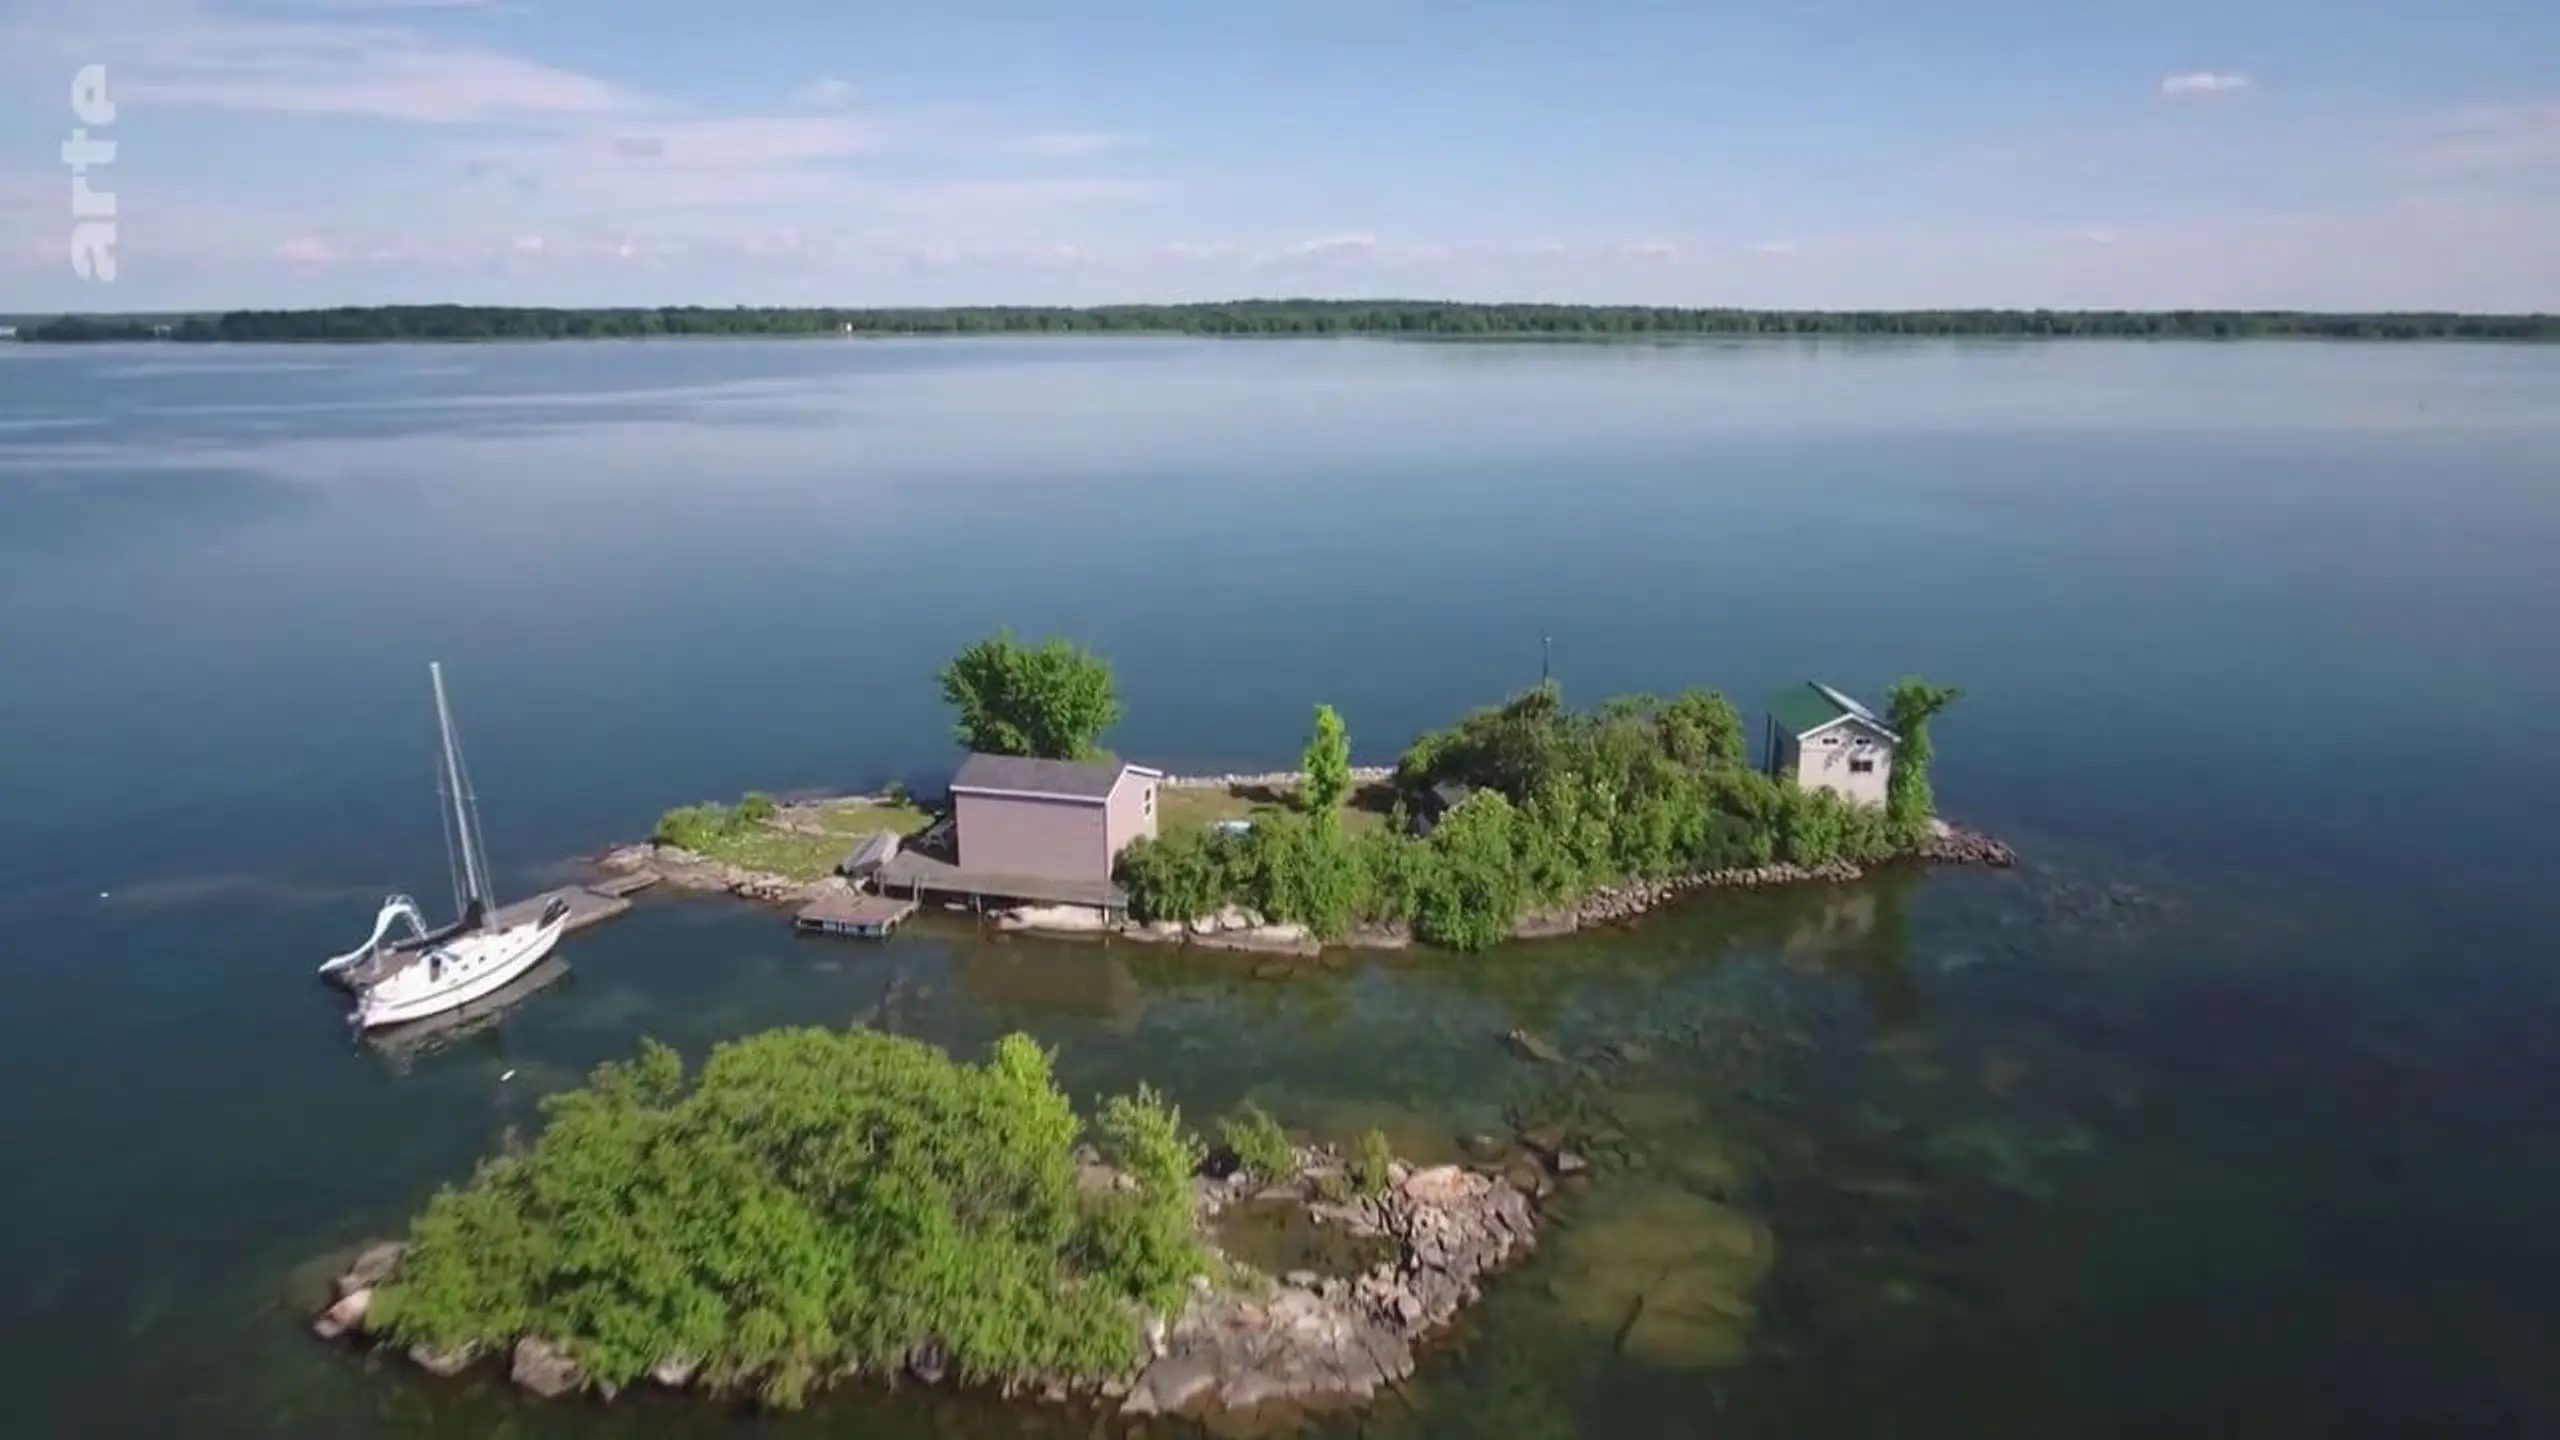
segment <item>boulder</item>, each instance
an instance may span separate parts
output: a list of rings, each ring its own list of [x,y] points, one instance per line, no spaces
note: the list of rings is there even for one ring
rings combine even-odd
[[[660,1360],[650,1371],[650,1377],[653,1382],[667,1389],[683,1389],[691,1383],[699,1368],[698,1362],[688,1356],[672,1355]]]
[[[541,1398],[554,1399],[584,1388],[588,1378],[583,1369],[561,1346],[537,1337],[527,1336],[518,1340],[511,1356],[510,1377],[516,1385]]]
[[[405,1256],[406,1244],[394,1241],[383,1241],[368,1245],[356,1255],[346,1271],[335,1279],[335,1295],[343,1297],[356,1291],[374,1289],[390,1277]]]
[[[336,1341],[364,1327],[374,1295],[370,1288],[347,1291],[326,1308],[313,1322],[314,1333],[324,1340]]]
[[[456,1377],[478,1358],[477,1348],[468,1344],[442,1349],[422,1344],[411,1347],[406,1353],[413,1362],[429,1373],[444,1378]]]

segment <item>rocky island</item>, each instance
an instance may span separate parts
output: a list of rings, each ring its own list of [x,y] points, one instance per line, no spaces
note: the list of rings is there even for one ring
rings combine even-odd
[[[1287,1429],[1307,1414],[1362,1405],[1412,1373],[1416,1352],[1536,1239],[1534,1189],[1474,1167],[1409,1168],[1372,1132],[1353,1155],[1296,1145],[1259,1111],[1229,1121],[1230,1144],[1204,1147],[1152,1092],[1110,1099],[1089,1127],[1050,1080],[1048,1056],[1022,1036],[1007,1037],[982,1065],[959,1064],[923,1043],[869,1031],[788,1030],[718,1046],[689,1087],[674,1055],[657,1045],[545,1103],[549,1125],[529,1149],[488,1160],[468,1185],[439,1193],[403,1239],[363,1246],[313,1325],[321,1338],[393,1353],[438,1376],[494,1363],[532,1394],[610,1398],[638,1382],[796,1406],[818,1387],[853,1378],[985,1386],[1027,1399],[1084,1404],[1127,1415],[1218,1416],[1230,1435]]]
[[[1618,697],[1575,711],[1549,681],[1414,740],[1394,767],[1354,768],[1342,717],[1320,704],[1299,770],[1183,780],[1102,756],[1100,738],[1121,713],[1108,664],[1062,639],[1029,646],[1003,632],[956,657],[941,678],[973,766],[1024,778],[979,793],[1012,798],[1025,783],[1059,783],[1107,811],[1096,845],[1029,857],[1005,819],[979,821],[1004,842],[1012,873],[942,883],[980,909],[985,885],[1019,889],[1024,867],[1046,866],[1052,893],[995,895],[999,927],[1307,957],[1330,945],[1377,948],[1426,943],[1463,951],[1625,921],[1699,890],[1853,881],[1880,863],[2013,864],[2009,847],[1938,817],[1929,783],[1932,721],[1960,692],[1916,678],[1895,683],[1881,712],[1814,682],[1773,699],[1756,763],[1740,710],[1714,690]],[[956,802],[931,812],[900,793],[782,805],[765,795],[667,812],[651,841],[608,851],[605,868],[797,906],[860,883],[892,888],[892,876],[837,873],[867,836],[944,856],[919,867],[938,877],[966,875],[958,856],[971,845]]]

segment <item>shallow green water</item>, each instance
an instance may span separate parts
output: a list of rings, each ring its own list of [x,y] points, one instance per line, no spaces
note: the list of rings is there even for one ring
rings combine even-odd
[[[2560,1198],[2552,1029],[2554,659],[2552,357],[2521,351],[2294,347],[1706,346],[1647,351],[1139,344],[763,346],[12,355],[0,367],[0,788],[27,822],[0,834],[0,913],[14,1003],[0,1014],[0,1119],[14,1178],[0,1204],[0,1364],[40,1434],[340,1435],[1088,1432],[966,1399],[853,1393],[778,1425],[681,1402],[530,1408],[487,1379],[439,1386],[319,1347],[300,1329],[322,1256],[395,1224],[589,1066],[653,1033],[689,1052],[769,1024],[842,1022],[897,997],[884,1023],[965,1050],[1026,1028],[1079,1099],[1148,1079],[1204,1121],[1250,1095],[1297,1128],[1451,1157],[1469,1135],[1560,1125],[1599,1162],[1544,1248],[1369,1426],[1392,1436],[2531,1432],[2560,1416],[2547,1216]],[[1861,690],[1922,668],[1972,692],[1942,728],[1941,797],[2029,851],[2027,871],[1892,876],[1843,891],[1708,899],[1640,926],[1472,958],[1376,957],[1283,980],[1142,948],[979,940],[939,922],[884,946],[794,940],[769,913],[658,897],[567,949],[572,974],[477,1037],[407,1058],[349,1043],[309,968],[354,939],[385,887],[438,894],[422,661],[447,661],[498,859],[515,884],[699,796],[929,774],[944,756],[931,665],[998,620],[1086,635],[1120,661],[1131,712],[1119,748],[1181,768],[1285,763],[1312,700],[1342,705],[1366,762],[1421,725],[1533,677],[1543,629],[1575,694],[1717,682],[1749,699],[1809,670]],[[1500,1041],[1519,1026],[1569,1060],[1527,1063]]]

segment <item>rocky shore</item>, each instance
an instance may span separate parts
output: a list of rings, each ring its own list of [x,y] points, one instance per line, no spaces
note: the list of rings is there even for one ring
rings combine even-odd
[[[1483,1167],[1389,1165],[1378,1194],[1355,1195],[1350,1164],[1332,1150],[1301,1150],[1298,1174],[1275,1185],[1236,1170],[1232,1154],[1215,1155],[1195,1182],[1198,1222],[1227,1275],[1221,1283],[1199,1275],[1179,1313],[1146,1319],[1146,1354],[1129,1373],[1105,1376],[1030,1378],[1006,1388],[1010,1395],[1082,1404],[1132,1417],[1167,1415],[1218,1420],[1220,1434],[1246,1436],[1288,1431],[1307,1415],[1359,1407],[1412,1374],[1416,1350],[1479,1298],[1484,1281],[1535,1245],[1539,1218],[1530,1193],[1544,1189]],[[323,1340],[369,1347],[380,1343],[370,1323],[374,1295],[396,1277],[406,1247],[388,1240],[365,1246],[334,1282],[333,1297],[312,1323]],[[512,1383],[543,1399],[590,1393],[609,1401],[614,1392],[589,1380],[568,1344],[528,1334],[502,1351]],[[1268,1274],[1232,1253],[1233,1235],[1274,1224],[1318,1239],[1315,1250],[1364,1262]],[[429,1373],[449,1377],[500,1353],[409,1348],[398,1353]],[[938,1347],[925,1339],[909,1349],[904,1378],[931,1384],[948,1380]],[[651,1373],[654,1384],[679,1391],[694,1384],[697,1367],[686,1357],[670,1356]],[[1104,1190],[1125,1182],[1089,1152],[1079,1152],[1079,1183]]]

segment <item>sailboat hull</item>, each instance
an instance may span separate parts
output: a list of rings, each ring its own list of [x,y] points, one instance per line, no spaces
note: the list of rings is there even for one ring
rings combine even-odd
[[[353,1018],[359,1028],[370,1031],[426,1019],[480,1000],[522,977],[551,953],[567,924],[565,906],[535,922],[477,932],[412,957],[409,963],[363,990]]]

